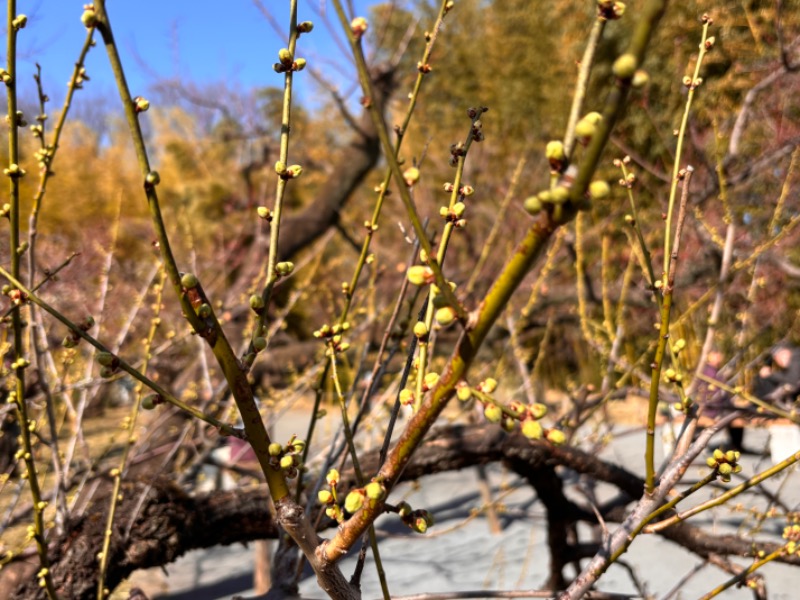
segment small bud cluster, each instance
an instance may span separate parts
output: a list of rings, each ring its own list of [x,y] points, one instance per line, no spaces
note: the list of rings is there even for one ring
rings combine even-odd
[[[68,349],[76,347],[82,338],[74,331],[70,331],[65,337],[62,342],[62,346]],[[92,316],[87,316],[82,322],[77,325],[78,329],[85,332],[91,329],[95,325],[95,321]]]
[[[283,48],[278,52],[279,62],[273,64],[273,70],[277,73],[299,72],[305,68],[307,63],[306,59],[302,58],[295,58],[291,51],[287,48]]]
[[[287,261],[279,262],[275,265],[275,273],[278,278],[289,276],[293,271],[295,266],[293,262]]]
[[[292,165],[288,166],[280,160],[275,163],[275,172],[283,180],[295,179],[299,178],[303,171],[302,165]]]
[[[703,82],[703,79],[700,77],[693,79],[688,75],[683,78],[682,82],[685,87],[690,90],[693,90],[700,86]]]
[[[708,458],[706,462],[708,467],[712,468],[719,477],[722,482],[730,482],[732,474],[741,472],[742,468],[738,463],[740,456],[740,452],[732,450],[725,452],[718,448],[714,450],[712,457]]]
[[[407,502],[403,501],[396,508],[397,513],[400,517],[402,522],[414,531],[423,534],[431,527],[435,524],[433,516],[429,511],[422,509],[414,510]]]
[[[99,373],[102,378],[111,378],[117,371],[120,364],[120,360],[118,356],[106,351],[97,352],[96,359],[100,366],[100,371]]]
[[[602,115],[598,112],[593,111],[593,112],[588,113],[580,119],[576,125],[575,134],[583,144],[587,144],[595,134],[597,129],[597,126],[603,119]]]
[[[21,306],[27,304],[28,300],[28,295],[18,289],[7,284],[2,287],[2,293],[8,297],[15,306]]]
[[[337,353],[346,352],[350,347],[350,343],[343,340],[343,333],[350,329],[350,322],[346,322],[330,326],[325,324],[319,329],[313,332],[315,338],[321,339],[327,343],[328,347],[326,351],[327,357]]]
[[[278,443],[271,443],[268,448],[270,465],[277,470],[282,470],[288,479],[292,479],[297,477],[301,468],[302,456],[306,446],[306,442],[298,439],[293,435],[285,446]]]
[[[786,550],[788,555],[796,554],[800,549],[800,523],[797,522],[800,518],[797,513],[795,513],[792,520],[791,524],[784,528],[782,536],[786,541]]]
[[[534,196],[527,198],[524,202],[523,206],[530,215],[535,215],[542,211],[548,205],[552,208],[561,207],[569,198],[569,189],[562,185],[549,190],[545,190]]]
[[[15,163],[11,163],[8,167],[3,170],[4,175],[5,175],[12,179],[18,179],[24,177],[27,172],[19,166],[19,165]]]
[[[598,17],[607,20],[618,20],[624,15],[626,7],[625,3],[612,0],[597,0]]]
[[[325,477],[330,490],[320,490],[318,493],[318,501],[324,506],[326,506],[325,512],[328,517],[333,519],[340,523],[344,521],[344,514],[338,504],[338,486],[340,479],[340,475],[337,469],[331,469]]]
[[[500,424],[507,431],[512,431],[519,422],[521,433],[527,438],[533,440],[545,439],[551,443],[557,445],[563,444],[566,440],[565,434],[560,430],[543,427],[540,420],[548,414],[547,406],[541,403],[524,404],[517,401],[513,401],[505,405],[496,400],[492,395],[496,390],[499,384],[495,378],[487,378],[472,389],[465,380],[456,385],[456,395],[460,401],[465,402],[474,397],[483,405],[483,413],[487,421]]]

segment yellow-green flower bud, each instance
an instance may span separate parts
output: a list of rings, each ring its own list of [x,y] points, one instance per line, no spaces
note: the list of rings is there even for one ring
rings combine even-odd
[[[551,162],[564,160],[565,156],[564,146],[562,142],[557,140],[553,140],[547,143],[546,148],[545,154],[547,159]]]
[[[425,386],[429,389],[433,388],[438,382],[440,377],[438,373],[432,372],[428,372],[425,376],[423,380]]]
[[[267,342],[264,337],[258,336],[253,339],[253,346],[256,351],[260,352],[264,350],[267,346]]]
[[[491,394],[497,389],[498,383],[496,379],[490,377],[484,380],[481,385],[481,390],[486,393]]]
[[[414,335],[418,338],[422,338],[428,335],[429,332],[427,327],[424,322],[418,321],[414,326],[413,331]]]
[[[292,64],[293,60],[293,55],[291,51],[287,48],[283,48],[279,50],[278,56],[279,60],[282,64],[287,66]]]
[[[276,273],[280,276],[286,276],[290,275],[293,271],[294,267],[294,263],[288,261],[284,261],[286,262],[281,262],[277,263],[275,267]]]
[[[718,466],[718,471],[720,475],[725,476],[730,475],[733,471],[733,466],[728,463],[723,463]]]
[[[97,16],[93,8],[88,8],[84,10],[81,16],[81,21],[84,26],[89,29],[95,27],[97,20]]]
[[[367,497],[371,500],[381,500],[385,495],[385,491],[382,485],[378,482],[373,481],[365,486],[365,492]]]
[[[409,282],[415,285],[420,286],[428,284],[433,280],[433,272],[431,268],[423,265],[416,265],[409,268],[407,275]]]
[[[399,400],[400,404],[404,406],[408,406],[414,403],[415,399],[415,395],[413,390],[407,388],[400,391]]]
[[[626,53],[618,57],[613,64],[612,71],[615,76],[621,79],[628,79],[633,77],[638,66],[636,56],[630,53]]]
[[[160,182],[160,174],[156,171],[150,171],[146,177],[145,182],[147,186],[157,186]]]
[[[543,206],[542,202],[538,196],[529,196],[524,202],[523,206],[526,211],[531,215],[535,215],[541,212]]]
[[[351,22],[351,30],[353,34],[356,38],[360,38],[364,34],[368,28],[368,24],[367,20],[363,17],[355,17]]]
[[[100,365],[105,366],[112,366],[116,360],[116,358],[113,354],[109,352],[102,351],[97,353],[97,361]]]
[[[534,403],[528,406],[528,411],[533,419],[540,419],[546,415],[548,411],[547,406],[543,404],[539,403]]]
[[[455,321],[457,316],[456,312],[453,308],[449,306],[445,306],[436,310],[435,315],[435,319],[439,325],[446,327],[451,324]]]
[[[330,469],[326,476],[326,480],[329,486],[333,486],[337,485],[340,479],[340,475],[337,469]]]
[[[494,404],[488,404],[484,409],[484,415],[489,422],[496,423],[500,421],[503,415],[502,409],[498,406]]]
[[[330,491],[326,490],[320,490],[318,493],[318,500],[321,504],[325,505],[329,504],[333,502],[333,495]]]
[[[264,301],[261,295],[253,294],[249,300],[249,304],[252,310],[257,312],[263,309],[265,305]]]
[[[457,387],[456,392],[457,396],[460,401],[464,402],[470,399],[472,395],[471,389],[465,382],[461,382]]]
[[[290,455],[283,455],[280,460],[280,467],[285,470],[292,468],[295,464],[295,458]]]
[[[566,440],[566,436],[561,430],[552,429],[547,432],[547,440],[555,445],[559,445],[563,444]]]
[[[135,112],[146,112],[150,106],[150,101],[143,97],[138,96],[134,98]]]
[[[419,180],[420,176],[420,172],[418,168],[414,167],[410,167],[404,171],[403,176],[405,182],[408,187],[415,185]]]
[[[257,212],[258,216],[262,219],[268,220],[272,216],[271,213],[270,209],[264,206],[260,206],[259,208],[258,206]]]
[[[597,180],[590,183],[589,188],[589,194],[592,200],[598,200],[603,199],[609,196],[610,192],[610,188],[609,184],[605,181],[601,180]]]
[[[183,288],[187,289],[191,289],[196,288],[199,284],[198,278],[194,274],[190,273],[185,273],[181,278],[181,284]]]
[[[283,452],[283,448],[281,444],[273,442],[273,443],[269,444],[268,451],[271,456],[275,457],[280,456]]]
[[[278,175],[283,175],[286,173],[287,167],[285,163],[279,160],[276,162],[274,167],[275,171]]]
[[[632,79],[631,83],[632,87],[636,88],[640,88],[646,85],[649,81],[649,75],[646,70],[641,69],[637,69]]]
[[[529,439],[541,439],[543,433],[543,429],[540,423],[537,420],[529,419],[522,422],[521,431],[524,436]]]
[[[566,202],[569,197],[569,190],[563,186],[559,186],[551,190],[550,201],[556,204],[560,204]]]
[[[344,505],[345,511],[351,514],[356,512],[362,508],[364,500],[364,495],[362,490],[353,490],[346,496]]]
[[[298,58],[294,63],[295,69],[297,72],[301,71],[305,68],[307,63],[306,59],[302,58]]]

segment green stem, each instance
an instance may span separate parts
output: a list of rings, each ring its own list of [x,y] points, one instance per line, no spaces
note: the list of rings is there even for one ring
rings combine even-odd
[[[454,293],[448,286],[440,266],[434,258],[434,253],[412,199],[408,188],[405,184],[398,159],[393,150],[386,124],[383,117],[382,108],[379,103],[372,101],[376,98],[373,88],[372,82],[361,45],[360,38],[354,35],[346,16],[340,0],[333,0],[333,4],[345,32],[351,45],[363,93],[368,100],[368,108],[383,149],[384,156],[391,170],[393,178],[398,182],[398,189],[410,221],[424,251],[430,258],[428,264],[433,272],[435,280],[446,300],[448,305],[454,308],[458,317],[462,322],[466,322],[468,316],[466,311],[457,299]]]
[[[598,17],[593,24],[581,62],[576,86],[564,139],[564,154],[569,160],[575,147],[575,128],[581,114],[591,72],[594,62],[594,57],[607,21],[603,18]]]
[[[735,585],[746,579],[751,574],[766,564],[778,558],[787,553],[787,548],[784,546],[776,550],[770,554],[756,561],[741,572],[715,588],[710,592],[702,596],[699,600],[709,600]]]
[[[105,6],[105,0],[97,0],[94,4],[97,15],[97,27],[101,32],[129,126],[143,180],[143,184],[166,272],[178,298],[184,314],[194,330],[207,340],[229,386],[243,421],[247,439],[253,448],[267,482],[273,501],[281,500],[289,494],[288,484],[282,472],[270,465],[269,446],[271,442],[242,364],[237,358],[213,312],[208,318],[201,318],[195,311],[191,298],[206,300],[199,285],[193,290],[184,290],[181,280],[181,276],[171,250],[156,191],[155,173],[151,172],[145,145],[134,102],[129,91]]]
[[[140,372],[130,364],[117,356],[119,363],[119,369],[125,372],[138,381],[151,389],[166,401],[196,418],[200,419],[219,429],[222,434],[237,437],[242,437],[241,431],[221,422],[214,418],[206,415],[197,409],[183,402]],[[103,352],[114,353],[110,349],[59,312],[28,289],[16,278],[0,266],[0,274],[4,277],[15,287],[23,293],[26,299],[34,303],[63,324],[75,334],[85,340],[97,350]]]
[[[277,181],[275,202],[270,221],[270,238],[267,268],[267,279],[262,294],[264,308],[259,314],[258,322],[253,331],[250,346],[246,354],[256,352],[253,343],[256,337],[261,337],[266,323],[272,292],[276,283],[280,277],[276,270],[276,265],[278,261],[278,246],[284,197],[288,179],[279,172]],[[282,109],[279,160],[283,165],[288,165],[291,124],[292,89],[294,70],[290,67],[284,74],[284,91]],[[297,41],[299,36],[297,26],[297,0],[290,0],[290,24],[288,49],[292,57],[295,57]]]
[[[38,575],[40,583],[51,600],[55,600],[57,596],[52,577],[45,536],[44,511],[47,505],[42,499],[31,436],[36,421],[29,420],[27,403],[25,395],[25,370],[29,363],[25,358],[24,337],[24,326],[21,313],[21,301],[12,313],[14,360],[12,367],[15,378],[14,391],[9,394],[9,400],[14,400],[20,432],[21,449],[19,453],[24,462],[33,505],[33,518],[32,531],[41,567]],[[20,246],[20,178],[25,174],[19,165],[19,125],[17,97],[18,76],[16,58],[17,34],[25,24],[18,19],[27,19],[22,15],[17,15],[16,0],[7,0],[7,56],[6,73],[9,164],[5,172],[9,181],[10,226],[9,247],[11,270],[15,278],[20,278],[21,255],[24,251]]]

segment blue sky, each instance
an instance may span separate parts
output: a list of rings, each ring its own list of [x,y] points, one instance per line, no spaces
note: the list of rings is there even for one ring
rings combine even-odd
[[[257,86],[282,85],[282,78],[271,70],[283,42],[275,30],[251,0],[107,0],[107,5],[132,94],[146,94],[149,86],[159,80],[176,78],[200,84],[227,81],[231,88],[248,89]],[[55,104],[63,98],[67,83],[85,35],[85,27],[79,22],[85,0],[18,0],[18,12],[26,14],[29,20],[19,39],[19,68],[23,77],[23,94],[30,96],[34,93],[32,76],[36,62],[41,63],[46,90]],[[298,55],[320,64],[327,59],[343,65],[345,61],[318,12],[326,10],[332,24],[338,23],[331,5],[325,0],[299,0],[299,20],[312,20],[315,24],[314,32],[300,39]],[[86,65],[91,81],[85,85],[84,97],[115,94],[114,84],[103,45],[99,43],[90,53]],[[284,33],[288,30],[289,0],[262,0],[262,4],[272,13]],[[309,102],[316,88],[308,83],[309,75],[299,80],[299,102]],[[354,0],[357,14],[366,14],[366,7],[375,1]],[[338,74],[340,86],[348,87]]]

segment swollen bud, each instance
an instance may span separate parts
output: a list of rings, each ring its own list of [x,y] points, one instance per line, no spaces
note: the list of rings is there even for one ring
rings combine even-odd
[[[181,278],[181,284],[183,288],[187,289],[191,289],[196,288],[199,284],[199,280],[194,274],[190,273],[185,273]]]
[[[591,182],[588,189],[590,198],[593,200],[598,200],[603,199],[609,196],[610,192],[610,188],[609,184],[605,181],[601,180],[598,180]]]
[[[431,268],[423,265],[416,265],[409,268],[407,273],[407,277],[410,283],[419,286],[425,285],[431,283],[433,280],[433,272]]]
[[[526,438],[531,439],[541,439],[543,433],[543,429],[540,423],[537,420],[529,419],[522,422],[521,429],[522,433]]]
[[[560,445],[566,442],[566,438],[565,434],[561,430],[552,429],[547,432],[547,440],[556,445]]]
[[[543,206],[542,202],[538,196],[529,196],[524,202],[523,207],[529,214],[534,215],[538,214],[542,210]]]
[[[435,313],[435,319],[439,325],[445,327],[451,324],[455,321],[457,316],[456,312],[453,308],[449,306],[445,306],[445,307],[437,309]]]
[[[268,449],[270,456],[276,457],[281,455],[283,451],[283,448],[281,444],[275,442],[268,445]]]
[[[484,409],[484,415],[489,422],[497,423],[502,419],[503,413],[502,409],[498,406],[494,404],[488,404]]]
[[[367,497],[371,500],[381,500],[385,495],[385,491],[382,485],[378,482],[373,481],[365,486],[365,492]]]
[[[633,77],[637,68],[637,60],[634,54],[627,53],[618,57],[613,64],[612,71],[615,76],[621,79],[628,79]]]
[[[345,500],[344,507],[347,512],[352,514],[358,511],[363,505],[364,499],[364,495],[362,490],[353,490],[346,496]]]
[[[420,172],[418,168],[414,167],[411,167],[403,173],[404,180],[407,186],[410,187],[416,184],[419,180],[420,176]]]

